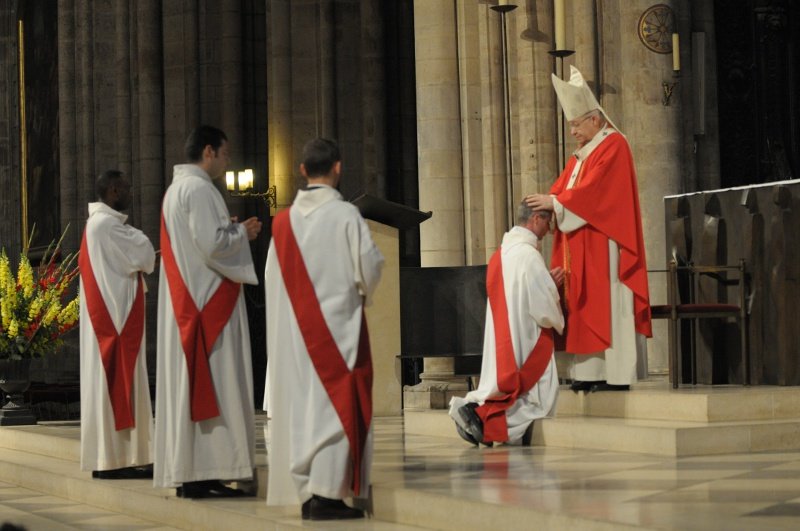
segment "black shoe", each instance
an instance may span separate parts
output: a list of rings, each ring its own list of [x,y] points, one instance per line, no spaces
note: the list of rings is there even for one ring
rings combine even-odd
[[[600,391],[630,391],[630,385],[617,385],[609,384],[605,382],[600,382],[593,385],[592,386],[589,391],[592,393]]]
[[[466,425],[465,430],[475,441],[483,442],[483,425],[482,421],[476,412],[478,404],[474,403],[468,403],[458,409],[458,413]]]
[[[135,467],[129,467],[111,470],[95,471],[92,472],[92,478],[97,479],[153,479],[153,470],[152,465],[145,465],[147,466]]]
[[[457,434],[463,439],[473,445],[478,446],[479,443],[457,423],[455,423]]]
[[[209,480],[205,481],[186,482],[176,489],[176,493],[177,497],[190,499],[213,498],[226,498],[250,496],[253,495],[241,490],[228,487],[224,485],[218,480]]]
[[[308,504],[308,519],[313,520],[332,520],[359,519],[364,517],[364,511],[347,506],[342,500],[331,499],[316,495],[313,495]]]
[[[308,520],[310,517],[310,510],[311,502],[313,498],[313,495],[312,498],[310,498],[305,502],[302,504],[301,509],[301,515],[303,520]]]
[[[589,392],[593,386],[602,383],[606,383],[603,381],[582,381],[574,380],[570,386],[570,390],[576,393],[581,392],[579,391]]]
[[[521,444],[524,446],[531,446],[534,426],[534,421],[531,421],[530,425],[527,428],[522,437]]]

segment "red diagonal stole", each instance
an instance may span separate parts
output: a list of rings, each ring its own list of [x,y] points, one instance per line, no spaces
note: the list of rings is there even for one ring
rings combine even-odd
[[[551,328],[542,328],[539,338],[523,364],[522,369],[518,369],[514,353],[509,323],[507,302],[505,295],[502,268],[501,249],[498,249],[491,258],[487,268],[487,292],[492,313],[495,338],[497,377],[498,390],[505,395],[489,399],[475,410],[484,423],[484,442],[505,442],[509,439],[505,411],[513,405],[518,396],[528,392],[541,378],[553,354],[553,336]]]
[[[288,209],[274,216],[272,234],[283,280],[302,336],[313,365],[339,417],[349,441],[352,470],[352,490],[357,497],[361,492],[361,468],[372,411],[371,394],[373,377],[367,325],[363,312],[357,357],[354,369],[350,371],[329,329],[291,226]]]
[[[83,283],[85,302],[98,344],[103,365],[116,429],[118,431],[135,427],[132,399],[132,391],[135,367],[143,337],[144,325],[144,296],[141,275],[137,278],[137,292],[121,333],[116,329],[94,275],[87,243],[86,233],[84,231],[78,260],[81,279]]]
[[[215,292],[200,312],[197,307],[181,274],[173,253],[171,243],[162,211],[161,222],[161,240],[162,262],[166,276],[176,320],[180,332],[182,345],[186,359],[189,382],[191,421],[198,422],[219,416],[219,412],[209,362],[213,347],[220,333],[230,319],[237,302],[241,285],[224,277]]]

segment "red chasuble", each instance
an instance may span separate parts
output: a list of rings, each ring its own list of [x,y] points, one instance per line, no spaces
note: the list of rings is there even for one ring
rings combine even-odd
[[[232,315],[240,293],[241,285],[225,278],[201,311],[197,307],[182,276],[174,256],[164,218],[162,212],[161,223],[161,239],[162,263],[164,267],[176,321],[181,334],[181,341],[186,359],[189,381],[191,418],[194,423],[219,416],[219,412],[209,362],[215,342]]]
[[[137,288],[136,295],[121,333],[118,333],[106,305],[94,274],[89,254],[85,231],[78,259],[86,306],[98,344],[106,378],[116,431],[133,428],[135,424],[132,400],[132,392],[134,372],[144,332],[144,296],[141,275],[137,279]]]
[[[505,412],[514,404],[518,397],[528,392],[541,378],[553,354],[553,334],[551,328],[541,328],[540,336],[521,368],[518,368],[514,352],[510,328],[507,303],[505,295],[502,268],[501,249],[498,249],[491,258],[487,268],[487,290],[494,328],[498,390],[505,395],[485,400],[484,404],[475,410],[483,422],[484,434],[484,442],[506,442],[508,438],[508,430]]]
[[[614,132],[596,147],[583,163],[578,180],[573,188],[566,189],[577,160],[571,157],[562,173],[550,190],[564,207],[587,221],[586,225],[569,233],[563,233],[555,229],[551,266],[562,266],[567,272],[565,300],[567,308],[566,337],[566,351],[575,354],[589,354],[605,350],[611,345],[611,313],[608,239],[615,241],[620,248],[618,279],[634,293],[634,319],[636,331],[648,337],[652,337],[647,275],[636,174],[629,146],[621,134]]]
[[[313,365],[341,422],[349,442],[352,468],[352,490],[357,497],[362,493],[361,468],[372,412],[371,394],[373,375],[367,325],[363,312],[356,363],[352,371],[348,367],[334,340],[324,316],[311,279],[291,226],[289,208],[275,216],[272,227],[274,244],[284,284],[302,336]]]

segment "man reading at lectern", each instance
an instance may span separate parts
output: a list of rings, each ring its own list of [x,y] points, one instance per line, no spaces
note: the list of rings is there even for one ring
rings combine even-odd
[[[566,82],[553,75],[553,84],[573,136],[579,146],[548,194],[529,195],[526,199],[531,208],[554,211],[556,223],[551,264],[565,269],[564,296],[566,310],[565,349],[569,364],[573,391],[626,390],[637,380],[637,358],[645,358],[643,337],[652,336],[646,264],[636,174],[628,141],[615,127],[576,68],[572,66],[570,80]]]
[[[336,189],[341,173],[341,159],[338,146],[330,140],[316,138],[305,145],[300,172],[308,181],[308,187],[299,191],[291,207],[274,217],[265,274],[268,363],[265,406],[270,415],[269,480],[267,499],[269,505],[302,504],[302,519],[321,520],[361,518],[364,511],[344,505],[343,497],[368,498],[372,445],[372,364],[364,309],[379,281],[384,258],[373,242],[368,227],[355,206],[344,201]]]
[[[158,305],[157,369],[154,462],[154,486],[159,487],[177,487],[177,496],[187,498],[230,497],[244,495],[243,491],[226,486],[222,482],[252,479],[255,448],[253,391],[249,327],[242,283],[258,284],[249,244],[261,231],[261,222],[254,216],[240,223],[232,221],[224,199],[211,180],[223,178],[229,161],[229,145],[225,133],[212,126],[200,126],[191,132],[185,144],[186,164],[175,164],[172,183],[164,196],[161,214],[161,260]]]

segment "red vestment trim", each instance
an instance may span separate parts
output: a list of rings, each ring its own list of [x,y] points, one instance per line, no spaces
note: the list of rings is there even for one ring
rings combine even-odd
[[[590,354],[605,350],[611,346],[611,315],[608,239],[615,241],[619,248],[618,279],[633,292],[635,331],[648,337],[652,336],[647,275],[637,181],[630,149],[625,138],[615,131],[597,146],[582,164],[580,182],[570,189],[566,189],[578,159],[572,157],[550,191],[563,206],[587,221],[587,225],[568,233],[554,230],[552,267],[561,266],[568,270],[568,292],[564,294],[568,309],[565,328],[566,340],[565,351],[575,354]],[[564,246],[569,248],[570,264],[564,263]]]
[[[106,379],[110,401],[117,431],[135,427],[135,423],[132,392],[135,368],[144,332],[144,293],[141,276],[137,274],[137,287],[136,294],[121,333],[118,334],[94,275],[88,249],[86,233],[84,231],[78,261],[86,305],[94,332],[97,339]]]
[[[357,497],[362,493],[361,469],[372,412],[371,394],[373,377],[367,323],[362,309],[362,319],[356,363],[352,371],[348,367],[331,333],[320,306],[314,287],[292,229],[288,208],[275,216],[272,227],[274,244],[284,284],[306,347],[314,367],[337,413],[349,441],[352,466],[352,490]]]
[[[176,321],[180,332],[182,345],[186,359],[189,382],[191,421],[198,422],[220,416],[209,363],[209,359],[219,335],[230,319],[239,297],[241,285],[224,277],[215,292],[200,312],[182,276],[174,256],[163,213],[161,219],[161,240],[162,262],[166,275]]]
[[[503,395],[487,399],[483,405],[477,408],[476,412],[483,421],[484,437],[483,442],[506,442],[508,438],[508,430],[505,411],[511,407],[519,396],[525,394],[541,379],[553,354],[553,334],[551,328],[541,328],[539,338],[520,369],[516,362],[510,328],[507,303],[505,295],[502,268],[501,249],[498,249],[491,258],[487,267],[487,292],[491,309],[494,328],[497,372],[497,388]]]

